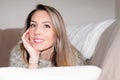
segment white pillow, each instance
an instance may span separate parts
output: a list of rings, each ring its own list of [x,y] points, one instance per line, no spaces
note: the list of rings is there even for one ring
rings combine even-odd
[[[106,29],[110,27],[111,23],[112,25],[114,21],[115,23],[115,19],[111,19],[97,23],[92,23],[85,25],[81,26],[77,25],[73,26],[67,26],[66,28],[68,36],[68,37],[71,42],[82,54],[86,59],[90,59],[94,53],[95,51],[95,49],[100,38],[103,33]]]
[[[95,66],[77,66],[75,67],[53,67],[49,68],[33,69],[28,69],[24,68],[12,67],[0,68],[0,80],[97,80],[101,72],[101,69]]]

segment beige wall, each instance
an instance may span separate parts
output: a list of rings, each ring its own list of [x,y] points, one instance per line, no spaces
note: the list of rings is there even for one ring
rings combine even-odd
[[[66,24],[68,25],[73,24],[71,25],[77,24],[75,25],[81,24],[88,23],[96,21],[102,21],[110,18],[114,18],[115,16],[115,0],[0,0],[0,28],[6,29],[4,28],[10,28],[23,27],[24,25],[25,20],[29,12],[34,8],[36,4],[41,3],[47,4],[53,6],[57,9],[59,10],[62,15],[64,19]]]

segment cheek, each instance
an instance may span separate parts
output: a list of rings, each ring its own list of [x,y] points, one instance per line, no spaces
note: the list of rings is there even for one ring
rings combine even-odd
[[[33,34],[34,30],[33,31],[30,27],[29,32],[30,35]]]
[[[53,32],[52,34],[47,35],[49,39],[49,42],[53,43],[53,45],[56,40],[56,36]]]

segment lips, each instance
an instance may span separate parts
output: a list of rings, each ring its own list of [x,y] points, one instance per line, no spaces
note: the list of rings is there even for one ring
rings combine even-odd
[[[35,43],[41,43],[45,41],[44,39],[39,38],[35,38],[33,39]]]

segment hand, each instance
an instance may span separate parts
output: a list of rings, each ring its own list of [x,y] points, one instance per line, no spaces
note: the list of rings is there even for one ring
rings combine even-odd
[[[30,55],[29,64],[37,64],[39,60],[39,58],[40,52],[36,50],[31,46],[29,38],[30,38],[29,35],[29,30],[30,29],[26,30],[27,31],[23,34],[22,39],[24,47],[25,47],[29,54]]]

